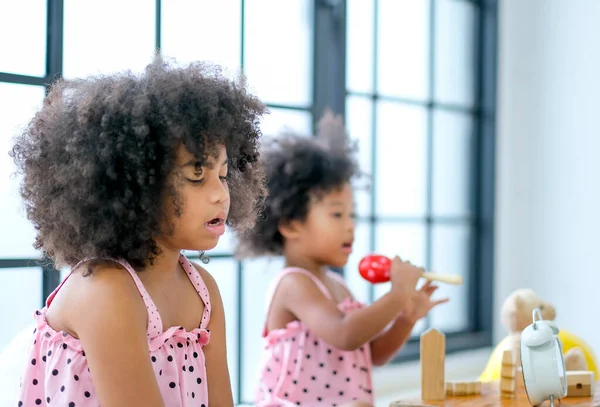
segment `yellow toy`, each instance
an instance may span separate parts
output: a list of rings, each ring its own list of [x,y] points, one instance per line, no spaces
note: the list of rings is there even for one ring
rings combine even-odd
[[[556,312],[553,305],[540,299],[532,289],[520,289],[512,293],[505,301],[502,307],[501,314],[502,323],[509,333],[496,347],[492,353],[484,370],[478,380],[484,382],[500,380],[500,375],[502,363],[503,350],[512,350],[520,362],[520,335],[522,331],[530,322],[533,309],[538,307],[542,314],[542,318],[546,320],[555,320]],[[562,344],[566,370],[571,371],[576,370],[593,371],[597,381],[599,378],[599,373],[594,354],[590,347],[582,340],[576,336],[564,330],[560,330],[558,336]]]

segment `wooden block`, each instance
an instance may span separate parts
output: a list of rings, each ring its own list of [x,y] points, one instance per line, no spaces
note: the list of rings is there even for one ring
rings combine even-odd
[[[513,392],[501,392],[501,395],[503,398],[514,399],[516,398],[516,394]]]
[[[502,398],[507,398],[512,399],[516,398],[515,385],[515,379],[513,378],[501,378],[500,383],[500,393]]]
[[[515,382],[516,389],[522,390],[523,388],[524,390],[524,381],[522,369],[521,367],[520,367],[516,369]]]
[[[503,367],[504,365],[515,366],[516,364],[515,358],[513,352],[510,350],[507,350],[503,351],[502,363]]]
[[[515,391],[515,379],[503,378],[501,378],[500,384],[500,388],[501,392],[505,393],[514,393]]]
[[[421,396],[422,400],[445,400],[445,335],[442,333],[432,328],[421,334],[420,339],[421,380]]]
[[[594,371],[567,371],[567,397],[589,397],[593,396],[595,388]]]
[[[446,383],[446,395],[458,397],[463,396],[481,395],[481,381],[450,381]]]
[[[481,393],[481,382],[479,381],[471,381],[467,383],[467,394],[470,395],[480,395]]]
[[[464,382],[457,382],[453,383],[453,395],[456,396],[467,396],[468,394],[468,384]]]
[[[501,368],[501,377],[508,378],[514,378],[516,375],[516,366],[512,365],[505,365],[503,364]]]
[[[394,401],[390,403],[389,407],[437,407],[435,406],[429,405],[416,402],[397,400],[399,401]]]

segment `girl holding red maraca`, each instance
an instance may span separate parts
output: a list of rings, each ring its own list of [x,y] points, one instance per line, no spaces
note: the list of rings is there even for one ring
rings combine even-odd
[[[238,257],[266,256],[285,256],[286,267],[271,284],[267,299],[268,304],[264,327],[264,347],[255,402],[257,406],[334,405],[350,407],[373,406],[374,400],[371,372],[373,365],[383,365],[393,357],[408,338],[415,323],[437,305],[448,300],[432,301],[431,294],[438,288],[427,281],[418,291],[415,286],[424,271],[397,257],[390,260],[389,269],[390,291],[369,306],[357,302],[340,275],[330,271],[329,267],[344,267],[351,252],[355,230],[351,182],[359,171],[341,119],[328,112],[319,124],[319,136],[314,138],[290,135],[281,135],[260,155],[266,173],[269,192],[254,229],[239,238]]]

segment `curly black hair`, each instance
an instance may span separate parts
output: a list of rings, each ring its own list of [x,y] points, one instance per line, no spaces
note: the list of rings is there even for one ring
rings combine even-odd
[[[130,71],[73,80],[60,80],[53,85],[41,108],[16,140],[10,153],[23,177],[21,191],[28,217],[37,231],[34,247],[45,251],[58,267],[71,266],[86,258],[122,258],[136,268],[143,269],[160,253],[154,238],[168,220],[179,213],[181,204],[172,177],[178,148],[182,145],[202,163],[210,157],[216,157],[219,145],[225,145],[229,160],[229,183],[231,202],[228,224],[233,230],[252,227],[265,194],[264,174],[259,164],[259,120],[267,109],[257,98],[247,93],[244,81],[227,78],[218,66],[199,62],[183,66],[156,56],[143,73],[135,74]],[[166,212],[164,202],[171,197],[175,205],[175,214]]]
[[[268,194],[254,228],[238,234],[238,240],[235,254],[239,259],[263,256],[278,256],[283,254],[284,238],[279,231],[280,224],[293,220],[305,220],[308,213],[311,198],[320,199],[324,195],[363,175],[354,156],[356,145],[350,142],[345,131],[341,117],[336,117],[328,110],[320,122],[318,135],[314,138],[287,132],[264,142],[264,149],[261,153],[260,161],[266,174]]]

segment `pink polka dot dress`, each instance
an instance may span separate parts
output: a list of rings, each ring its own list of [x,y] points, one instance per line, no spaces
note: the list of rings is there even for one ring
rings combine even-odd
[[[133,268],[127,262],[119,261],[128,271],[136,285],[148,311],[148,319],[147,332],[149,356],[153,367],[165,405],[170,407],[187,406],[204,407],[208,406],[208,397],[205,362],[203,348],[209,341],[210,335],[207,329],[210,317],[210,302],[208,291],[198,271],[182,254],[180,263],[206,306],[200,327],[189,332],[182,327],[172,327],[164,331],[159,313],[156,307]],[[64,332],[56,332],[46,322],[45,314],[53,299],[64,282],[49,296],[43,309],[35,313],[37,327],[34,332],[28,363],[21,381],[21,387],[18,406],[39,406],[98,407],[99,403],[95,391],[85,352],[79,340]]]
[[[259,384],[256,396],[258,407],[293,406],[335,406],[354,400],[360,400],[373,403],[372,384],[372,362],[368,344],[354,351],[345,351],[337,349],[316,336],[299,320],[290,323],[283,329],[264,331],[263,335],[265,344],[259,374]],[[327,298],[332,298],[325,286],[311,273],[302,269],[288,268],[278,275],[271,285],[267,299],[267,315],[276,288],[283,276],[295,272],[303,273],[311,278]],[[337,305],[341,311],[348,312],[365,306],[349,297]],[[343,279],[337,274],[330,271],[330,276],[345,286]]]

